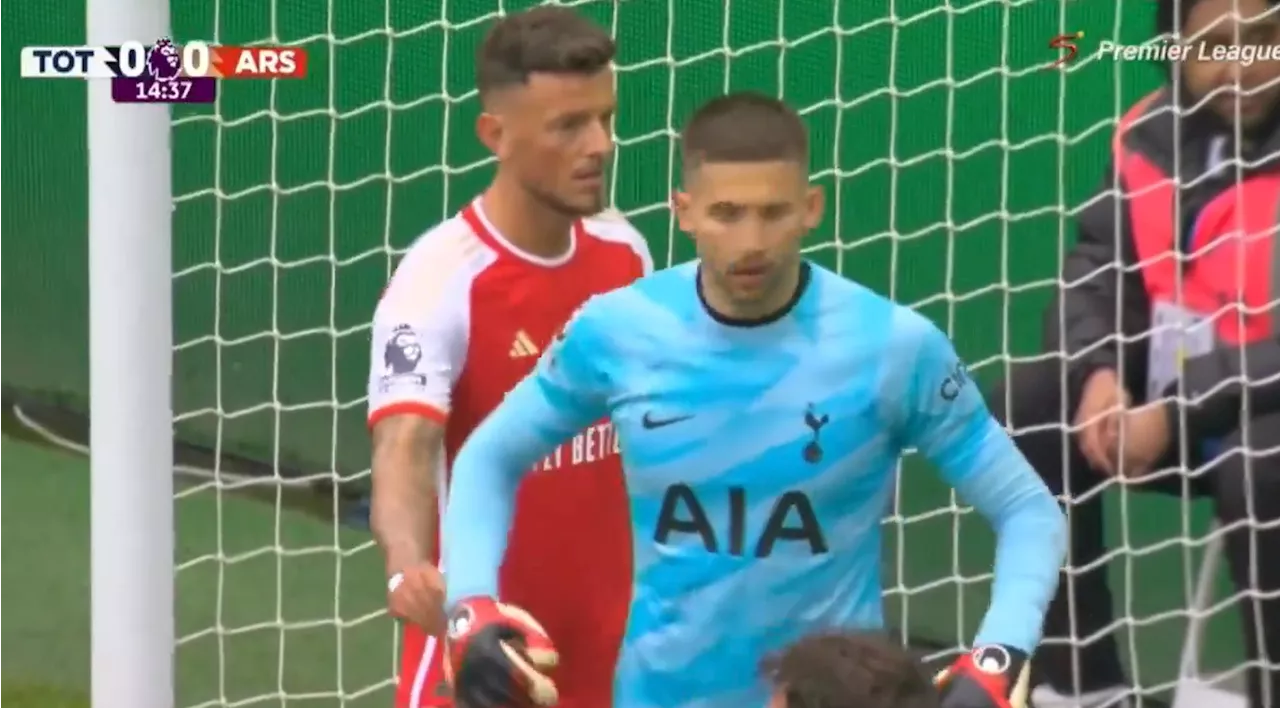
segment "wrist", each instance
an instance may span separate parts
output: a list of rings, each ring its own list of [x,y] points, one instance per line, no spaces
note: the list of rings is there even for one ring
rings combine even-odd
[[[387,590],[389,593],[393,593],[403,584],[405,577],[403,572],[396,571],[390,575],[387,582]]]
[[[387,583],[389,592],[394,592],[406,579],[407,572],[415,567],[432,564],[419,563],[409,565],[389,567],[387,571]],[[438,571],[442,579],[444,575],[444,571]]]
[[[417,566],[424,565],[429,557],[421,553],[416,548],[400,547],[395,549],[386,549],[384,557],[384,568],[385,574],[388,578],[398,573],[402,574]]]
[[[456,611],[464,607],[471,607],[479,605],[490,606],[494,606],[498,604],[498,599],[490,595],[484,595],[470,594],[459,598],[448,600],[446,607],[451,611]]]
[[[975,668],[983,673],[994,674],[1016,674],[1028,660],[1028,654],[1011,646],[999,644],[983,644],[975,647],[969,654],[969,659]]]
[[[396,523],[390,523],[385,520],[380,521],[376,518],[371,521],[375,538],[383,556],[385,574],[389,576],[397,572],[405,572],[411,567],[430,562],[435,558],[436,539],[434,534],[425,534],[417,531],[418,525],[409,523],[404,519],[396,519]]]

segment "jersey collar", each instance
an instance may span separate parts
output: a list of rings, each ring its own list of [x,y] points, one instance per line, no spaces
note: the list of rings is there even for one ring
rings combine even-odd
[[[738,318],[725,315],[712,308],[708,303],[704,294],[700,275],[701,271],[701,264],[695,273],[695,282],[698,298],[702,307],[709,317],[719,324],[727,326],[745,328],[766,326],[778,321],[794,310],[806,291],[812,279],[811,266],[809,262],[802,260],[800,266],[801,270],[796,288],[790,299],[777,311],[760,317],[750,318]]]

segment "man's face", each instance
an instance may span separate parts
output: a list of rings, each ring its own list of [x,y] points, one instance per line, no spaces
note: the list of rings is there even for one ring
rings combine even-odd
[[[805,166],[792,161],[753,163],[707,163],[686,172],[687,190],[676,195],[677,212],[681,229],[689,233],[695,242],[704,273],[721,293],[745,308],[770,299],[787,281],[788,275],[799,259],[801,241],[821,220],[823,205],[822,190],[810,186]]]
[[[501,106],[502,138],[498,157],[507,169],[511,169],[527,190],[556,210],[575,216],[585,216],[599,212],[602,207],[604,170],[613,151],[612,124],[616,103],[613,70],[608,68],[591,75],[557,74],[533,74],[525,86],[516,87],[503,97]]]
[[[1231,123],[1236,122],[1237,106],[1242,127],[1247,128],[1266,118],[1280,95],[1280,61],[1271,59],[1251,61],[1199,59],[1200,50],[1193,50],[1183,65],[1184,79],[1191,94],[1197,97],[1210,96],[1209,105],[1219,116]],[[1199,0],[1192,9],[1181,34],[1198,46],[1202,41],[1206,53],[1220,46],[1224,52],[1231,48],[1252,47],[1254,51],[1280,43],[1280,14],[1272,12],[1266,0]]]

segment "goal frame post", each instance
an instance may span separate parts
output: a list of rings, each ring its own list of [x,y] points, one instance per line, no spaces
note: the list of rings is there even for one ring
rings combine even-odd
[[[171,708],[175,705],[174,676],[175,646],[172,355],[172,195],[170,113],[167,106],[115,104],[109,80],[91,80],[87,84],[89,341],[90,402],[91,696],[94,708]],[[91,46],[119,45],[127,41],[152,42],[170,32],[169,0],[87,0],[86,43]]]

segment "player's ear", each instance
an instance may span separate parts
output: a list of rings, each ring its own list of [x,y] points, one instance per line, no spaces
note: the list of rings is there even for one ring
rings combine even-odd
[[[487,111],[483,111],[476,120],[476,134],[480,142],[492,153],[502,160],[505,145],[503,124],[500,117]]]
[[[687,233],[693,233],[691,198],[687,192],[680,190],[675,190],[672,195],[672,207],[675,213],[679,227],[683,231]]]
[[[815,229],[821,224],[825,209],[825,195],[821,186],[815,185],[810,185],[807,189],[805,207],[804,223],[806,228],[810,230]]]

